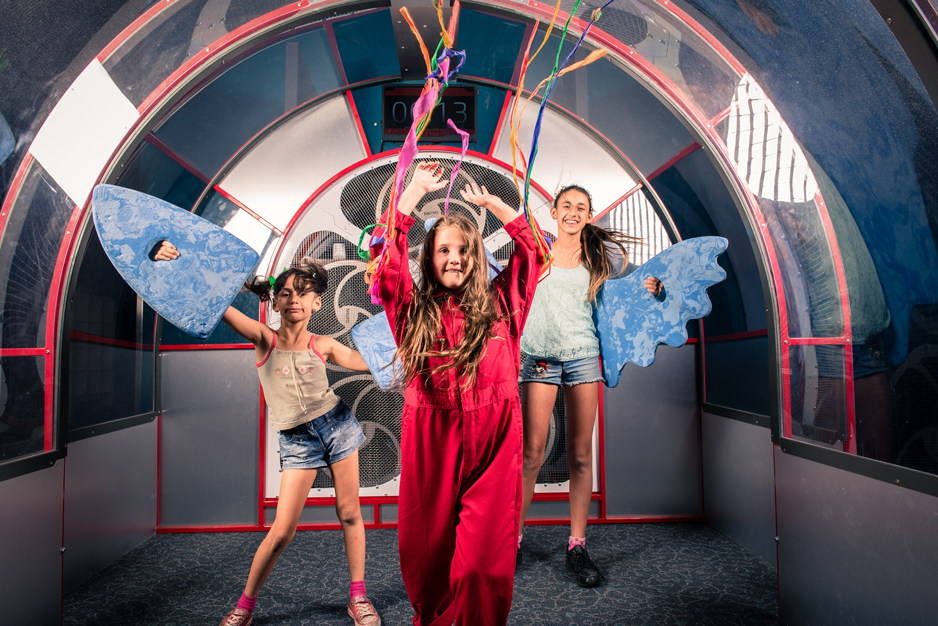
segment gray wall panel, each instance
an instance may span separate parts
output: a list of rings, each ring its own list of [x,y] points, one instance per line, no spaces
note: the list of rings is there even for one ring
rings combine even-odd
[[[161,352],[162,397],[161,438],[160,526],[257,524],[259,451],[259,386],[253,350],[233,350]]]
[[[938,498],[789,455],[775,448],[779,538],[780,611],[783,625],[817,624],[825,626],[901,624],[905,626],[935,624],[938,617]]]
[[[530,506],[527,517],[528,520],[545,519],[558,519],[569,520],[570,516],[570,509],[568,501],[533,501]],[[589,518],[598,518],[600,514],[600,502],[595,500],[590,502],[588,514]]]
[[[62,558],[60,552],[62,540],[63,481],[64,461],[60,460],[52,467],[0,482],[0,548],[0,587],[2,594],[0,605],[0,622],[8,624],[61,625]]]
[[[695,391],[695,345],[687,345],[677,349],[662,345],[657,347],[656,360],[650,367],[644,368],[631,364],[626,365],[619,385],[612,389],[604,388],[604,424],[607,503],[607,515],[611,517],[633,515],[700,515],[702,508],[700,462],[700,424]]]
[[[775,536],[775,499],[771,433],[769,429],[714,415],[703,412],[702,417],[702,436],[704,493],[704,508],[708,523],[716,529],[773,567],[777,567]]]
[[[156,527],[156,473],[157,425],[153,422],[70,443],[65,465],[65,523],[64,592],[68,591],[153,535]]]

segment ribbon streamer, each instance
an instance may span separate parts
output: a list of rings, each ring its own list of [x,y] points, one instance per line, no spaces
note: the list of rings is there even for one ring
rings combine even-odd
[[[447,124],[460,135],[462,144],[460,158],[450,175],[450,184],[447,193],[444,208],[444,213],[447,217],[451,193],[453,185],[466,154],[469,141],[469,134],[465,131],[459,129],[451,119],[447,119]]]

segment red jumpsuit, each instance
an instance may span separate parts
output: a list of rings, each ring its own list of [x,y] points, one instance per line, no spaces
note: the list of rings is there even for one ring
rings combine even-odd
[[[398,518],[399,553],[402,576],[415,613],[414,624],[421,626],[473,626],[506,624],[511,604],[522,493],[522,421],[518,387],[520,338],[543,262],[523,215],[504,226],[516,244],[508,266],[493,282],[499,308],[512,315],[496,324],[479,367],[475,385],[464,392],[454,369],[432,376],[424,372],[405,389],[402,423],[402,465]],[[407,232],[415,220],[400,213],[377,288],[396,341],[399,345],[407,322],[405,318],[414,290],[408,263]],[[448,346],[456,346],[464,334],[464,317],[456,297],[442,291],[442,334]],[[432,371],[442,359],[430,358],[426,372]]]

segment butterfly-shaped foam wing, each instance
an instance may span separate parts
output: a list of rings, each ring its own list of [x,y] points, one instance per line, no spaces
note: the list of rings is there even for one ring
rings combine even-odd
[[[711,312],[712,306],[706,292],[707,288],[725,279],[726,273],[717,263],[717,256],[727,249],[727,240],[721,237],[702,237],[686,240],[667,248],[624,278],[606,281],[598,297],[593,316],[600,345],[603,373],[607,386],[614,387],[619,383],[622,369],[628,361],[645,367],[654,362],[656,346],[662,343],[675,347],[682,346],[687,340],[686,322],[692,319],[701,319]],[[643,287],[646,277],[657,277],[664,285],[663,293],[656,297]]]
[[[131,288],[165,319],[188,334],[201,338],[207,337],[214,329],[248,277],[252,275],[259,261],[259,255],[243,241],[208,221],[174,205],[144,193],[111,185],[96,185],[92,196],[93,218],[102,247],[114,266]],[[149,257],[153,248],[163,240],[172,242],[180,253],[180,257],[172,261],[154,261]]]

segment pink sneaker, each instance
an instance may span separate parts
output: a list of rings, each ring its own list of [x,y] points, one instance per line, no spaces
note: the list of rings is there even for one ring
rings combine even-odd
[[[249,626],[252,622],[252,612],[242,608],[236,608],[229,612],[219,626]]]
[[[355,626],[381,626],[381,619],[371,603],[365,595],[358,595],[351,598],[348,608],[348,614],[353,618]]]

